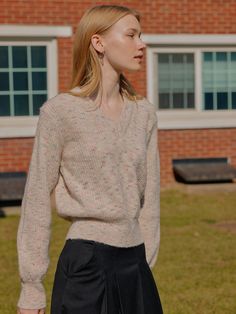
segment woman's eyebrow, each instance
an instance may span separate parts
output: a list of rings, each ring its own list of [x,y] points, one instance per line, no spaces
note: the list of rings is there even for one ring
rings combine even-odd
[[[137,32],[139,31],[135,28],[130,28],[127,30],[134,30],[132,31]],[[139,33],[140,34],[142,34],[141,30]]]

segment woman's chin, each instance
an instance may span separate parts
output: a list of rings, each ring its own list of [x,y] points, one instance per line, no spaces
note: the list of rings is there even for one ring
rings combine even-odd
[[[139,70],[140,69],[142,64],[141,63],[137,63],[131,66],[130,64],[129,68],[128,66],[126,70],[129,71],[134,71],[134,72]]]

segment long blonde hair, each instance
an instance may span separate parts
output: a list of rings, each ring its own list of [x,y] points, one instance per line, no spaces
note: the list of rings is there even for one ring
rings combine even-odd
[[[121,18],[129,14],[134,15],[140,23],[140,15],[136,10],[124,6],[114,5],[98,5],[86,10],[79,22],[74,38],[73,53],[72,76],[70,87],[72,89],[76,87],[80,87],[80,92],[67,91],[76,96],[87,97],[92,94],[96,94],[101,87],[102,89],[101,81],[102,83],[102,73],[98,57],[98,55],[91,42],[92,35],[97,34],[103,34],[115,23]],[[144,97],[138,94],[133,87],[123,74],[120,74],[120,92],[122,96],[125,94],[127,98],[135,101]]]

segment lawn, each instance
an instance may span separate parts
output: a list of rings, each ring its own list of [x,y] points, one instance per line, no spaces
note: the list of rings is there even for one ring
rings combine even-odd
[[[168,190],[161,193],[161,244],[158,259],[153,271],[163,305],[164,314],[236,314],[236,212],[236,192],[229,192],[193,194],[177,190]],[[16,234],[20,215],[11,215],[0,219],[0,247],[1,251],[0,264],[0,314],[7,314],[16,313],[16,306],[20,285],[18,275],[18,269],[16,249]],[[44,282],[47,293],[47,313],[49,313],[50,296],[57,259],[62,248],[69,223],[56,215],[53,210],[52,236],[50,250],[51,263]]]

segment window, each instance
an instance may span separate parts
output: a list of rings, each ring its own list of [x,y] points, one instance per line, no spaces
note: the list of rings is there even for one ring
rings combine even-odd
[[[205,51],[200,49],[191,53],[166,53],[156,52],[157,64],[157,100],[158,108],[166,110],[177,109],[193,109],[198,106],[203,110],[229,110],[236,109],[236,51]],[[201,78],[199,82],[201,87],[197,92],[196,87],[195,72],[196,66],[201,73]],[[198,99],[201,99],[201,103],[196,104],[195,93],[199,93]],[[197,58],[200,53],[200,59]]]
[[[191,53],[158,53],[158,82],[159,108],[161,109],[190,108],[194,108],[194,55]]]
[[[51,38],[43,40],[35,38],[32,40],[23,40],[22,36],[19,39],[15,38],[11,41],[3,38],[0,42],[0,138],[23,137],[30,137],[34,136],[39,114],[39,109],[46,100],[54,96],[58,93],[58,77],[57,54],[57,40]],[[32,30],[27,27],[22,31],[31,33]],[[1,34],[1,25],[0,27],[0,36]],[[34,31],[38,30],[38,26]]]
[[[57,38],[67,38],[72,36],[72,26],[35,25],[0,24],[0,122],[0,138],[23,137],[34,137],[38,119],[39,109],[46,100],[55,96],[58,92],[58,55]]]
[[[227,128],[236,128],[236,35],[232,34],[142,34],[142,40],[146,43],[147,69],[147,99],[156,106],[158,118],[158,128],[163,129]]]
[[[39,109],[42,104],[48,98],[48,85],[47,78],[48,74],[47,63],[47,45],[19,45],[3,45],[0,46],[0,116],[34,116],[39,114]]]
[[[213,110],[236,109],[236,52],[213,52],[209,51],[207,52],[203,52],[202,57],[202,69],[203,103],[203,109],[208,110]]]

